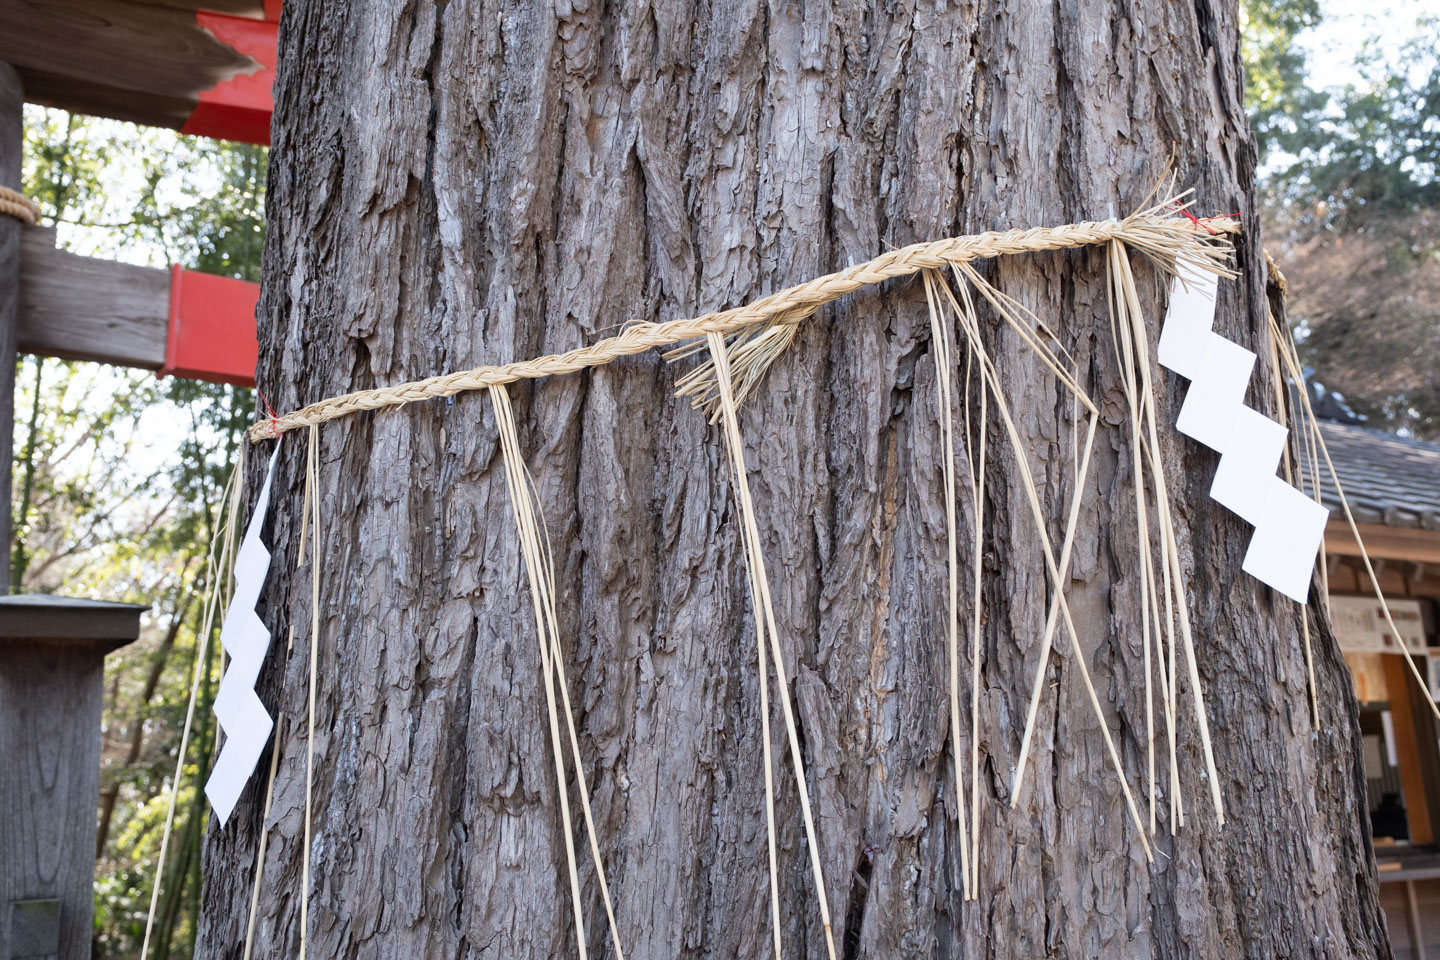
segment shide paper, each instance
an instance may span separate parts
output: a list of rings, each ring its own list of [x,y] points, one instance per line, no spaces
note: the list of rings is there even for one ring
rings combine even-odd
[[[1277,475],[1289,430],[1243,404],[1256,355],[1212,332],[1218,277],[1207,272],[1183,270],[1172,286],[1170,304],[1158,346],[1158,363],[1192,381],[1176,423],[1178,430],[1221,454],[1210,492],[1211,497],[1255,527],[1242,567],[1248,573],[1299,603],[1306,602],[1315,560],[1329,511]]]
[[[236,557],[234,569],[235,588],[219,638],[230,659],[219,686],[212,709],[226,738],[204,790],[223,827],[257,763],[274,724],[254,690],[257,676],[269,646],[270,634],[254,610],[270,565],[270,554],[259,536],[266,516],[274,471],[280,447],[277,443],[248,527]]]

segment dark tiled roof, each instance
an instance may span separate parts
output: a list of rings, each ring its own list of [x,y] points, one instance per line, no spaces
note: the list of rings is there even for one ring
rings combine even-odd
[[[1358,522],[1383,524],[1389,526],[1440,530],[1440,445],[1405,438],[1370,428],[1322,421],[1320,430],[1351,509]],[[1339,515],[1339,500],[1322,456],[1320,463],[1322,499],[1335,515]]]

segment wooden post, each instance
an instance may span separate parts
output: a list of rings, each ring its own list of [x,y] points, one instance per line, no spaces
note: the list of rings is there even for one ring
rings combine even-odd
[[[137,638],[142,607],[41,595],[0,596],[0,841],[0,960],[36,957],[76,960],[91,957],[94,867],[100,759],[104,656]]]
[[[1428,753],[1433,763],[1436,746],[1429,707],[1423,702],[1424,693],[1417,687],[1402,654],[1388,655],[1384,655],[1384,666],[1409,832],[1409,839],[1412,844],[1423,845],[1434,842],[1436,835],[1438,798],[1434,794],[1425,772],[1429,765],[1423,757]]]
[[[11,495],[12,483],[14,389],[19,293],[21,221],[0,214],[0,491],[3,495],[4,510],[0,510],[0,594],[8,593],[10,576]],[[15,189],[21,188],[21,155],[23,112],[23,94],[18,74],[8,63],[0,62],[0,184]]]
[[[1408,928],[1411,939],[1411,957],[1415,960],[1426,960],[1427,956],[1425,941],[1425,926],[1420,909],[1414,880],[1406,879],[1405,884],[1405,890],[1407,901],[1407,920]]]

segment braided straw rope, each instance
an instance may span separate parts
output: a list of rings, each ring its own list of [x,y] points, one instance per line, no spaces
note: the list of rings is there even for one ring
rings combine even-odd
[[[20,220],[29,225],[34,225],[38,220],[40,213],[40,208],[37,203],[22,193],[8,187],[0,186],[0,214],[4,214]]]
[[[1166,265],[1178,257],[1217,272],[1230,247],[1223,234],[1239,231],[1238,222],[1218,217],[1203,224],[1193,219],[1168,214],[1178,207],[1173,199],[1123,219],[953,237],[892,250],[862,264],[810,280],[733,309],[662,323],[636,321],[617,335],[568,352],[500,365],[489,365],[392,386],[351,393],[320,401],[293,412],[259,421],[247,433],[252,442],[274,437],[298,427],[316,425],[360,411],[400,406],[419,400],[444,397],[522,380],[566,374],[610,363],[617,359],[706,337],[710,332],[730,336],[763,324],[797,323],[826,304],[868,285],[960,263],[1012,254],[1068,249],[1119,241]]]

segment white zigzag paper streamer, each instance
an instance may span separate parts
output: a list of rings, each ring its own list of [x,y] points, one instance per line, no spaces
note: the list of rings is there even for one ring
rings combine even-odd
[[[270,634],[254,610],[270,564],[270,554],[259,536],[267,513],[272,479],[280,447],[277,443],[248,527],[236,558],[234,569],[235,589],[219,639],[230,659],[219,686],[212,709],[226,738],[204,790],[223,827],[254,769],[274,724],[254,690],[259,670],[270,644]]]
[[[1255,527],[1242,569],[1297,602],[1306,603],[1315,560],[1329,511],[1276,474],[1289,430],[1245,405],[1244,396],[1257,355],[1212,332],[1218,276],[1207,272],[1183,269],[1172,285],[1171,300],[1157,348],[1158,363],[1192,381],[1175,424],[1180,431],[1221,454],[1210,492],[1211,497]]]

